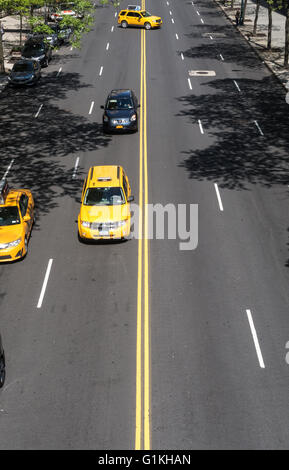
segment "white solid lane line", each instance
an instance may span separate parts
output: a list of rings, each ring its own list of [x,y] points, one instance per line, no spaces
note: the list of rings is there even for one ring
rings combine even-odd
[[[12,159],[2,179],[5,179],[7,176],[14,162],[14,159]]]
[[[41,104],[36,114],[35,113],[35,118],[37,118],[38,117],[43,106],[43,104]]]
[[[50,259],[48,263],[48,264],[44,280],[40,295],[37,306],[37,308],[41,308],[47,285],[50,273],[51,268],[53,261],[53,259]]]
[[[77,169],[79,162],[79,157],[77,157],[75,164],[73,173],[72,178],[75,178],[76,176]]]
[[[114,26],[112,26],[111,31],[112,33],[114,29]]]
[[[109,44],[110,46],[109,41],[106,46],[106,50],[110,49],[109,48]]]
[[[219,190],[217,183],[214,183],[215,189],[216,192],[219,205],[220,211],[223,211],[223,206]]]
[[[236,87],[239,92],[241,92],[240,88],[238,84],[235,80],[233,80]]]
[[[103,71],[103,66],[101,66],[99,74],[99,76],[101,76]]]
[[[89,112],[89,114],[91,114],[94,106],[94,101],[92,101],[91,104]]]
[[[62,67],[60,67],[58,72],[57,73],[57,77],[58,77],[62,70]]]
[[[190,90],[192,90],[192,86],[191,83],[190,78],[188,78],[188,82]]]
[[[255,120],[254,122],[261,135],[264,136],[264,134],[257,121]]]
[[[246,311],[250,327],[254,342],[255,348],[257,353],[258,361],[259,359],[259,364],[261,368],[265,368],[265,366],[261,350],[258,339],[252,316],[250,309],[247,309]]]
[[[179,39],[177,32],[175,35],[177,40]]]
[[[202,124],[200,118],[198,121],[200,129],[201,134],[204,134],[204,132]]]

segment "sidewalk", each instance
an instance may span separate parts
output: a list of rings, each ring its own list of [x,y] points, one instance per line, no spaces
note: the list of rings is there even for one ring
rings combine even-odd
[[[10,52],[13,46],[18,46],[20,43],[20,20],[19,15],[13,15],[0,18],[1,23],[4,28],[4,33],[2,37],[4,57],[5,74],[0,74],[0,92],[6,85],[8,80],[7,79],[8,74],[12,68],[15,60],[11,60]],[[22,42],[23,44],[27,37],[27,31],[29,30],[29,26],[23,16],[22,35]]]
[[[255,16],[256,2],[251,0],[247,0],[246,18],[245,19],[244,25],[236,27],[240,32],[249,42],[252,47],[266,65],[276,76],[284,86],[289,79],[289,69],[284,68],[283,63],[284,59],[285,37],[285,16],[278,12],[273,11],[272,44],[272,50],[270,51],[266,50],[267,44],[268,22],[268,9],[260,4],[258,20],[257,31],[256,36],[252,36]],[[235,15],[236,11],[241,9],[241,1],[236,0],[233,9],[226,5],[223,0],[215,0],[215,1],[234,25],[236,24],[235,19]]]

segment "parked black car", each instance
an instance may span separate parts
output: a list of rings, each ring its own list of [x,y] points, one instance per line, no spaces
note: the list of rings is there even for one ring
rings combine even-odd
[[[34,33],[30,35],[29,34],[29,39],[40,40],[42,40],[48,42],[52,48],[56,47],[60,45],[60,42],[58,36],[55,32],[51,33]]]
[[[2,388],[4,384],[5,380],[5,374],[6,376],[5,367],[5,356],[3,347],[1,338],[1,334],[0,336],[0,388]]]
[[[47,67],[49,62],[52,57],[52,50],[50,44],[42,39],[38,39],[30,38],[25,43],[22,52],[22,58],[27,59],[33,59],[38,61],[42,67]]]
[[[104,109],[103,120],[103,128],[104,132],[111,131],[124,131],[128,130],[133,131],[138,131],[138,116],[137,109],[139,106],[136,96],[132,90],[112,90],[108,96],[105,106],[100,107]]]
[[[9,84],[16,86],[19,85],[33,85],[40,79],[41,75],[41,67],[38,61],[34,60],[27,60],[23,59],[18,61],[14,64],[9,76],[8,75]]]

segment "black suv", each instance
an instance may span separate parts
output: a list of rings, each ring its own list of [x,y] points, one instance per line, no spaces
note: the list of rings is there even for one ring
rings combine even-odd
[[[2,343],[1,336],[0,334],[0,388],[3,387],[5,380],[5,356],[3,347]]]
[[[132,90],[112,90],[108,96],[105,106],[100,107],[104,109],[103,120],[103,128],[104,132],[111,131],[124,131],[128,130],[137,132],[138,128],[138,114],[136,109],[140,107],[136,96]]]
[[[49,62],[52,57],[52,50],[50,44],[45,41],[41,39],[37,39],[29,38],[25,43],[22,52],[22,58],[27,59],[32,59],[36,60],[40,63],[42,67],[47,67]]]

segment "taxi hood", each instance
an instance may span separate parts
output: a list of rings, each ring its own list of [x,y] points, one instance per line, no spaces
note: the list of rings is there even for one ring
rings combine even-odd
[[[3,243],[9,243],[16,240],[22,236],[22,227],[20,223],[16,225],[0,226],[0,244]]]
[[[130,214],[129,208],[129,204],[124,204],[120,205],[98,206],[82,206],[80,212],[80,219],[84,221],[93,222],[103,222],[116,221],[120,221],[127,218]]]

